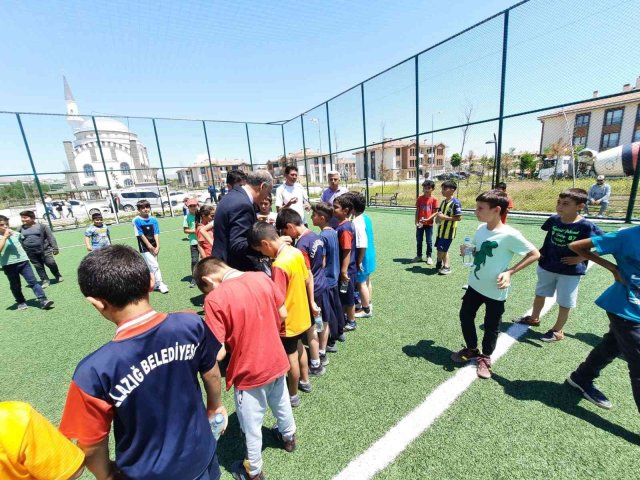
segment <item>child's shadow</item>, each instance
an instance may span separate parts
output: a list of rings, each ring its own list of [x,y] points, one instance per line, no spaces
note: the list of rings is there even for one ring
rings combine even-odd
[[[585,332],[578,332],[574,334],[565,333],[566,338],[567,337],[576,339],[592,347],[596,346],[602,341],[602,337],[591,333]]]
[[[40,305],[37,299],[28,299],[25,303],[30,307],[40,309]],[[13,311],[17,311],[17,303],[6,308],[6,310]]]
[[[453,371],[459,366],[451,360],[451,355],[453,352],[446,348],[435,345],[434,340],[421,340],[415,345],[406,345],[401,349],[407,356],[415,358],[423,358],[431,363],[441,366],[445,371]],[[464,366],[464,364],[460,364],[460,366]]]
[[[509,395],[518,400],[534,400],[573,416],[582,421],[588,422],[597,428],[617,436],[633,444],[640,445],[640,439],[639,435],[609,421],[597,414],[583,407],[579,403],[583,398],[579,393],[566,384],[537,380],[510,380],[493,372],[492,378],[503,387],[505,394]]]
[[[395,258],[394,257],[393,262],[399,263],[405,265],[409,264],[414,263],[412,259],[406,258]]]
[[[415,265],[404,269],[407,271],[414,273],[420,273],[426,275],[437,275],[438,271],[434,268],[430,267],[424,267],[420,265]]]

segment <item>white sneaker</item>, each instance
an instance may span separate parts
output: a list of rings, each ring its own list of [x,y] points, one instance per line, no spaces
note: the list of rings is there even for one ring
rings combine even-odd
[[[372,317],[373,313],[373,309],[371,305],[369,306],[369,310],[368,314],[364,309],[356,313],[355,312],[355,317],[358,318],[368,318]]]
[[[168,286],[164,283],[160,283],[157,288],[159,292],[163,294],[167,294],[169,291],[169,290]]]
[[[426,265],[432,265],[433,263],[433,261],[431,257],[427,257],[426,263],[428,264]]]

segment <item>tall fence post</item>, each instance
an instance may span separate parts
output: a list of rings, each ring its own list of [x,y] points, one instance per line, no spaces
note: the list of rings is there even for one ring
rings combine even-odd
[[[330,170],[334,171],[333,164],[333,156],[331,142],[330,120],[330,118],[328,102],[325,102],[325,107],[327,123],[328,142],[330,158]]]
[[[366,123],[365,100],[364,87],[364,83],[360,83],[361,91],[362,116],[363,124],[363,129],[364,151],[364,162],[365,184],[365,190],[366,202],[369,206],[369,170],[368,153],[367,144]]]
[[[251,145],[249,132],[248,125],[249,124],[245,123],[245,128],[247,141],[248,149],[250,164],[251,171],[253,171],[253,163]]]
[[[309,186],[309,173],[306,148],[306,143],[304,130],[304,126],[303,115],[300,115],[301,129],[302,133],[303,149],[303,154],[305,169],[306,183],[307,195],[308,199],[310,197]]]
[[[633,216],[633,212],[635,207],[636,199],[638,193],[638,189],[640,177],[640,159],[637,159],[635,166],[634,176],[632,182],[631,191],[626,214],[625,219],[625,223],[631,223]]]
[[[283,148],[283,157],[285,160],[286,163],[287,155],[286,146],[284,130],[284,124],[281,124],[281,132]]]
[[[23,126],[21,120],[20,114],[16,112],[16,116],[23,140],[27,154],[32,170],[34,176],[34,180],[36,184],[39,194],[49,226],[53,231],[53,225],[51,220],[50,215],[47,211],[45,203],[44,196],[41,184],[35,167],[30,149]],[[33,213],[37,213],[37,210]],[[25,198],[26,200],[26,193]]]
[[[418,198],[420,194],[419,185],[420,159],[419,150],[420,152],[419,145],[419,79],[419,64],[418,57],[416,54],[415,59],[415,110],[416,132],[416,186],[415,184],[416,192],[416,198]]]
[[[207,130],[205,121],[202,121],[203,128],[206,146],[209,168],[211,176],[211,184],[215,186],[214,175],[213,166],[211,160],[210,148],[208,138]]]
[[[163,160],[160,146],[155,119],[152,119],[152,121],[154,132],[155,139],[160,162],[164,185],[167,185],[166,175],[165,172]]]
[[[112,189],[111,183],[109,177],[109,173],[107,170],[106,163],[105,161],[100,138],[96,123],[95,116],[91,116],[96,137],[96,141],[104,171],[108,189],[109,193],[109,202],[113,209],[116,218],[116,222],[119,223],[118,209],[114,199],[110,193]]]
[[[506,82],[506,67],[507,59],[508,37],[509,10],[504,11],[503,35],[502,58],[501,78],[499,115],[498,136],[496,148],[495,171],[496,170],[494,183],[491,188],[495,188],[495,185],[501,181],[500,177],[501,167],[501,158],[503,135],[504,106]]]

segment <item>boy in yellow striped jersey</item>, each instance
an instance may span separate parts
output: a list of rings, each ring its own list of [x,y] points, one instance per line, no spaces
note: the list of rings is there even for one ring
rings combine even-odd
[[[437,257],[436,268],[441,275],[447,275],[451,273],[448,252],[452,242],[456,235],[457,224],[461,219],[461,202],[453,195],[457,189],[457,184],[453,181],[446,181],[441,184],[443,199],[439,207],[436,217],[436,222],[438,223],[435,246],[437,250]]]

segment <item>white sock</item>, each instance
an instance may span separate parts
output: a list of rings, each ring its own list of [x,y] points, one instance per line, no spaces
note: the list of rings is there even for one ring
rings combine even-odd
[[[318,359],[316,360],[312,359],[311,362],[311,366],[316,368],[320,366],[320,360]]]

